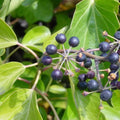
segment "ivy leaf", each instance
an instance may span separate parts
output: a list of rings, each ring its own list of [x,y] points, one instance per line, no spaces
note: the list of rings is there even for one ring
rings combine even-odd
[[[1,96],[0,101],[0,119],[3,120],[14,120],[12,119],[17,120],[42,120],[42,118],[38,110],[37,104],[36,95],[34,91],[30,89],[22,89],[14,88],[16,89],[12,89],[3,95]]]
[[[72,36],[75,36],[79,38],[80,40],[80,45],[76,48],[80,49],[78,48],[82,47],[86,49],[89,48],[96,48],[100,42],[104,40],[102,33],[105,29],[109,34],[113,35],[119,27],[119,22],[117,18],[116,10],[116,6],[118,9],[119,3],[117,0],[109,0],[109,3],[108,0],[84,0],[77,4],[76,8],[72,21],[70,28],[67,33],[66,35],[68,39]],[[67,43],[66,46],[68,47]]]
[[[21,63],[17,62],[11,62],[4,64],[0,65],[0,84],[1,82],[0,87],[0,94],[2,94],[9,90],[20,75],[24,72],[25,68]]]
[[[10,2],[10,0],[4,0],[4,2],[2,4],[2,8],[0,10],[0,18],[4,20],[5,20],[5,18],[7,14],[9,8]]]
[[[94,94],[86,96],[84,96],[83,97],[82,92],[79,91],[81,90],[76,89],[75,92],[75,97],[76,101],[75,99],[76,102],[73,101],[72,96],[72,92],[69,92],[72,90],[69,90],[68,95],[68,103],[67,108],[63,117],[63,120],[79,120],[77,119],[81,118],[81,120],[99,120],[99,119],[101,116],[100,109],[99,111],[100,100],[98,96],[99,94],[94,93]],[[77,106],[77,107],[76,109],[75,102]]]
[[[11,28],[1,19],[0,20],[0,48],[4,48],[9,47],[15,45],[16,45],[17,41],[17,38],[15,34]]]
[[[16,0],[11,0],[9,8],[7,14],[11,13],[13,11],[19,7],[24,0],[20,0],[14,1]]]
[[[43,52],[43,44],[47,38],[49,38],[51,34],[50,30],[46,27],[44,26],[38,26],[36,27],[35,27],[28,31],[26,35],[24,37],[22,41],[22,45],[23,44],[28,47],[34,50],[40,51]]]
[[[19,8],[15,10],[12,14],[14,17],[20,17],[25,18],[26,21],[30,24],[32,24],[38,21],[40,21],[49,22],[51,19],[53,15],[53,6],[51,1],[49,0],[44,0],[46,1],[42,0],[36,0],[32,1],[31,0],[27,1],[24,1]],[[30,2],[31,4],[28,3]]]

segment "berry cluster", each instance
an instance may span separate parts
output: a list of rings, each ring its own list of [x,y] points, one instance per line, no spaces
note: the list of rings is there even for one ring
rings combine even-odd
[[[53,71],[51,74],[52,79],[57,81],[62,79],[64,75],[67,75],[74,76],[74,75],[70,68],[70,63],[74,68],[76,72],[80,72],[80,68],[79,68],[73,63],[77,63],[80,67],[84,67],[88,72],[79,75],[78,78],[78,82],[77,87],[81,90],[88,90],[88,93],[87,91],[83,91],[83,95],[85,96],[92,93],[96,92],[100,92],[100,96],[101,100],[109,102],[112,96],[112,91],[115,89],[120,89],[120,82],[118,81],[119,75],[119,69],[120,59],[119,61],[120,50],[119,45],[120,41],[120,31],[117,31],[114,36],[115,37],[110,36],[105,30],[103,33],[103,35],[111,38],[115,40],[114,42],[102,42],[100,43],[98,48],[93,49],[89,49],[85,50],[82,48],[79,49],[81,50],[72,50],[72,48],[78,46],[79,44],[79,40],[78,38],[74,36],[70,38],[68,42],[70,46],[69,49],[65,49],[64,44],[66,41],[66,37],[65,35],[61,33],[56,36],[56,41],[63,46],[63,49],[57,49],[57,47],[55,45],[51,44],[46,47],[46,54],[42,57],[41,61],[44,65],[48,65],[52,66],[54,70]],[[102,70],[99,69],[99,64],[106,61],[110,63],[110,67],[106,69]],[[102,72],[107,72],[108,74],[107,79],[108,79],[105,85],[102,85],[101,78],[102,80],[105,76],[104,73],[100,73]],[[101,51],[101,55],[95,55],[96,50],[97,51]],[[60,55],[60,56],[53,58],[50,56],[53,55],[56,54]],[[93,60],[95,63],[95,70],[92,65],[92,64]],[[58,60],[58,62],[53,62],[54,60]],[[64,72],[64,74],[63,74],[63,70]]]

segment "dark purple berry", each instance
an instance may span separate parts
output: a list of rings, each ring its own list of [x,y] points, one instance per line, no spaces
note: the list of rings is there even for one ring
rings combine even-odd
[[[116,64],[114,63],[110,65],[110,69],[114,71],[115,71],[120,67]]]
[[[109,101],[110,100],[112,96],[112,92],[109,90],[103,90],[100,94],[100,96],[101,100],[105,101]]]
[[[120,39],[120,31],[117,31],[114,35],[114,37],[118,39],[119,41]]]
[[[50,65],[52,62],[52,58],[49,56],[43,56],[41,60],[41,62],[45,65]]]
[[[90,58],[86,58],[86,60],[84,62],[84,66],[85,68],[89,68],[92,64],[92,62]]]
[[[79,81],[77,85],[77,87],[81,90],[85,90],[87,87],[87,82],[83,81],[81,82]]]
[[[117,63],[119,60],[119,55],[116,53],[111,53],[111,54],[108,58],[109,62],[113,63]]]
[[[63,74],[59,69],[55,69],[52,73],[51,76],[53,80],[61,80],[63,76]]]
[[[57,42],[61,44],[63,44],[66,40],[66,38],[64,34],[60,33],[61,34],[57,34],[56,39]]]
[[[86,79],[86,74],[80,74],[78,77],[79,81],[85,81]]]
[[[99,85],[97,81],[95,80],[90,80],[88,83],[88,90],[90,91],[94,91],[98,89]]]
[[[95,72],[93,71],[89,71],[89,73],[88,71],[86,75],[88,79],[91,79],[95,77]]]
[[[71,37],[69,40],[69,45],[72,47],[76,47],[79,43],[79,39],[76,37]]]
[[[57,47],[55,45],[51,44],[47,46],[46,49],[47,54],[51,55],[56,53],[57,51]]]
[[[119,56],[120,54],[120,47],[118,51],[117,52]]]
[[[120,89],[120,81],[117,81],[116,84],[117,89]]]
[[[76,61],[81,62],[85,61],[86,57],[86,55],[82,53],[79,53],[76,57]]]
[[[99,47],[100,51],[105,52],[107,52],[110,48],[110,46],[108,42],[101,42],[99,45]]]
[[[117,89],[115,86],[116,86],[117,82],[116,80],[112,80],[110,84],[112,86],[110,87],[115,87],[116,88],[112,88],[113,90]]]

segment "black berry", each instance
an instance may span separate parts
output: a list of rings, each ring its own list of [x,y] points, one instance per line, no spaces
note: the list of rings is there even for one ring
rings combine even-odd
[[[53,71],[51,75],[52,79],[55,80],[61,80],[63,76],[63,73],[58,69],[57,69]]]
[[[76,58],[76,61],[80,62],[85,61],[86,57],[86,55],[82,53],[79,53]]]
[[[86,58],[86,60],[84,62],[84,66],[85,68],[89,68],[92,64],[92,62],[90,58]]]
[[[110,100],[112,96],[112,92],[109,90],[103,90],[100,95],[101,100],[106,101]]]
[[[41,62],[45,65],[50,65],[52,62],[52,58],[49,56],[43,56],[41,60]]]
[[[56,53],[57,51],[57,47],[55,45],[51,44],[47,46],[46,49],[47,54],[51,55]]]
[[[105,52],[107,52],[110,48],[110,46],[108,42],[101,42],[99,45],[99,47],[100,51]]]
[[[97,81],[95,80],[90,80],[88,83],[88,90],[90,91],[94,91],[98,89],[99,85]]]
[[[110,65],[110,69],[114,71],[115,71],[120,67],[116,64],[114,63]]]
[[[108,60],[112,63],[117,63],[119,59],[119,55],[116,53],[111,53],[111,54],[108,58]]]
[[[77,85],[77,87],[81,90],[85,90],[87,87],[87,82],[83,81],[81,82],[79,81]]]
[[[120,89],[120,81],[117,81],[116,84],[117,89]]]
[[[76,37],[71,37],[69,40],[69,45],[72,47],[76,47],[79,43],[79,39]]]
[[[89,71],[89,73],[88,71],[86,75],[88,79],[91,79],[95,77],[95,72],[93,71]]]
[[[80,74],[78,77],[79,81],[85,81],[86,79],[86,74]]]
[[[117,31],[114,35],[114,37],[118,39],[119,41],[120,39],[120,31]]]
[[[61,34],[57,34],[56,39],[57,42],[61,44],[63,44],[66,40],[66,38],[64,34],[60,33]]]

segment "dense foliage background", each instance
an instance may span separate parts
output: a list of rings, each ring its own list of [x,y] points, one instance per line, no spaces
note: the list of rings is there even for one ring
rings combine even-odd
[[[106,102],[102,102],[103,109],[99,109],[100,101],[99,93],[94,93],[87,96],[83,96],[81,91],[77,88],[78,76],[79,74],[87,72],[89,70],[81,68],[81,70],[78,74],[70,65],[71,71],[75,73],[74,77],[64,76],[61,82],[53,81],[51,77],[51,72],[54,70],[51,68],[41,73],[36,66],[30,67],[24,67],[36,62],[36,58],[29,53],[25,47],[29,48],[35,52],[39,58],[42,56],[45,51],[46,46],[50,44],[55,44],[58,48],[62,48],[55,40],[55,36],[59,33],[65,33],[67,40],[65,44],[65,48],[69,48],[68,40],[72,36],[77,36],[80,40],[80,44],[74,49],[79,50],[81,46],[83,49],[93,48],[97,48],[100,42],[105,41],[105,37],[101,34],[105,29],[109,34],[113,36],[115,32],[119,29],[119,0],[52,0],[0,0],[0,65],[0,95],[1,93],[0,102],[0,120],[50,120],[54,119],[69,120],[120,120],[120,91],[118,90],[113,91],[113,96],[111,101],[112,107]],[[36,90],[31,89],[34,82],[36,78],[36,74],[40,74],[39,80],[35,89]],[[109,64],[108,62],[103,62],[105,63],[100,64],[100,68],[103,69],[108,68]],[[102,80],[103,86],[107,81],[106,77]]]

